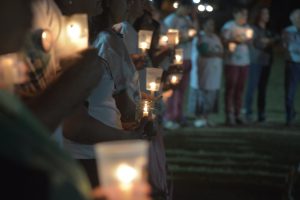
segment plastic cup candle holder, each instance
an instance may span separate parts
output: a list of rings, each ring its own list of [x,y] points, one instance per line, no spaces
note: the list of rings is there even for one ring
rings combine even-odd
[[[138,186],[147,182],[147,179],[145,171],[148,161],[148,153],[149,145],[147,141],[135,140],[126,141],[107,142],[96,144],[95,147],[97,166],[100,181],[104,190],[109,191],[107,198],[111,199],[110,195],[112,195],[118,199],[123,200],[128,200],[134,199],[138,198],[134,196],[134,192],[135,186]]]
[[[149,100],[141,100],[138,105],[137,107],[136,114],[136,121],[139,123],[140,122],[142,118],[148,118],[150,119],[152,117],[154,108],[154,102]]]
[[[152,93],[159,91],[160,87],[161,80],[163,71],[161,68],[146,68],[146,89]]]
[[[71,55],[79,51],[86,49],[88,46],[88,22],[87,15],[85,14],[74,14],[76,15],[68,16],[64,16],[62,20],[63,26],[56,46],[57,54],[59,57],[63,57]]]
[[[179,65],[183,64],[183,51],[184,53],[183,49],[176,49],[175,51],[174,60],[174,64],[178,64]]]
[[[175,29],[169,29],[167,33],[168,41],[168,45],[172,47],[173,47],[179,44],[179,30]]]
[[[0,56],[0,89],[5,89],[12,92],[14,88],[14,84],[20,84],[26,81],[27,77],[27,68],[22,55],[18,53],[10,53],[12,54],[8,54]]]
[[[145,30],[140,30],[138,34],[138,48],[141,49],[144,54],[146,51],[146,50],[150,49],[152,40],[153,31]]]

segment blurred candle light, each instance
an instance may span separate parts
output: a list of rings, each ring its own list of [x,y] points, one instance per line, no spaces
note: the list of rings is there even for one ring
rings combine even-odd
[[[248,28],[246,31],[246,38],[248,39],[252,39],[253,37],[254,32],[253,31],[251,28]]]
[[[159,91],[160,87],[161,80],[163,71],[161,68],[146,68],[146,89],[152,92],[154,92]]]
[[[143,117],[148,117],[149,115],[149,108],[148,101],[144,101],[143,113]]]
[[[228,48],[230,52],[234,52],[235,51],[237,46],[236,43],[232,42],[231,41],[228,45]]]
[[[159,42],[159,46],[162,47],[163,46],[167,46],[168,44],[168,36],[167,35],[164,35],[160,36]]]
[[[99,173],[99,177],[102,187],[105,191],[109,191],[107,194],[107,199],[129,200],[133,199],[137,199],[134,192],[135,186],[140,185],[147,183],[147,179],[145,171],[148,161],[148,151],[149,145],[147,141],[135,140],[127,141],[108,142],[100,143],[95,145],[98,173]]]
[[[197,33],[198,32],[194,29],[189,29],[188,34],[189,37],[194,37]]]
[[[87,15],[85,14],[75,14],[77,15],[68,16],[64,16],[63,19],[63,24],[61,32],[56,45],[57,54],[59,57],[63,57],[71,55],[79,51],[86,49],[88,46],[88,28]]]
[[[141,49],[144,54],[148,48],[149,49],[150,49],[152,40],[153,31],[144,30],[140,30],[138,34],[138,45],[139,49]]]
[[[169,29],[167,33],[168,41],[169,46],[173,47],[179,44],[179,30],[175,29]]]
[[[174,64],[180,65],[183,64],[183,53],[184,53],[183,49],[176,49],[175,52],[174,60]]]

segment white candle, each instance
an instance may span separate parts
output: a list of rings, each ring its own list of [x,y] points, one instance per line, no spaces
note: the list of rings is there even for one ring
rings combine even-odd
[[[253,30],[249,28],[249,29],[246,30],[246,38],[248,39],[252,39],[253,38],[253,34],[254,34]]]
[[[160,38],[159,42],[159,46],[167,46],[168,44],[168,36],[164,35],[163,34]]]
[[[176,75],[172,75],[171,80],[172,85],[173,84],[177,84],[178,82],[178,77]]]
[[[140,30],[138,34],[139,39],[138,43],[138,47],[142,50],[143,54],[147,49],[150,49],[152,40],[153,31],[144,30]]]
[[[132,187],[132,182],[137,178],[138,174],[137,170],[133,167],[132,167],[125,163],[121,163],[116,169],[115,175],[120,184],[120,188],[125,191],[127,191],[131,189]]]
[[[149,85],[149,90],[152,91],[156,91],[157,89],[157,84],[154,82],[150,82]]]
[[[198,32],[194,29],[189,29],[188,34],[189,37],[194,37],[197,33]]]
[[[174,64],[178,64],[179,65],[183,64],[183,49],[176,49],[175,52]]]
[[[143,113],[143,117],[148,117],[149,115],[149,108],[148,101],[146,101],[144,102]]]
[[[79,51],[86,49],[88,46],[88,28],[87,15],[85,14],[75,14],[77,15],[68,16],[64,16],[63,19],[63,25],[58,41],[56,45],[57,54],[60,58],[61,57],[69,56]]]

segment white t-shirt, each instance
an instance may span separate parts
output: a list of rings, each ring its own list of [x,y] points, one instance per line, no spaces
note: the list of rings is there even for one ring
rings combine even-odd
[[[105,124],[114,128],[122,129],[121,116],[114,99],[113,95],[118,93],[125,89],[127,90],[130,97],[135,101],[140,98],[139,90],[138,77],[136,71],[125,46],[121,38],[115,33],[111,31],[102,31],[92,45],[98,49],[98,55],[106,60],[109,65],[109,69],[104,74],[101,80],[93,91],[88,99],[89,105],[88,111],[91,116]],[[67,151],[68,151],[77,159],[94,159],[95,155],[93,145],[85,145],[76,143],[66,139],[64,139],[64,145]]]
[[[192,22],[190,18],[187,16],[180,16],[175,13],[172,13],[164,19],[164,24],[167,29],[178,29],[181,35],[188,35],[188,33],[189,29],[193,28]],[[184,51],[184,59],[186,60],[190,60],[191,58],[191,54],[192,42],[188,42],[180,44],[178,48],[182,48]]]
[[[121,23],[122,25],[121,34],[123,34],[123,41],[127,49],[129,54],[137,54],[139,53],[138,44],[138,34],[134,28],[129,22],[125,21]]]
[[[229,65],[240,66],[248,66],[250,63],[250,55],[249,48],[247,44],[237,44],[235,49],[232,53],[227,49],[226,55],[225,58],[225,64]],[[235,21],[232,20],[224,24],[224,25],[222,29],[222,34],[225,39],[230,40],[237,40],[237,38],[245,38],[246,36],[246,31],[250,29],[250,26],[247,25],[243,26],[238,25]]]
[[[290,26],[286,28],[285,28],[283,32],[283,39],[284,45],[286,48],[286,60],[292,61],[298,63],[300,63],[300,31],[294,26]]]

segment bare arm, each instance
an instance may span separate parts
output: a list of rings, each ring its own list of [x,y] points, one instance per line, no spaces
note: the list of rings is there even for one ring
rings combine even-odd
[[[75,113],[64,121],[64,137],[73,141],[78,142],[82,144],[93,144],[106,141],[122,140],[137,139],[142,139],[141,133],[137,132],[133,132],[125,131],[117,129],[110,127],[99,121],[90,116],[89,115],[86,108],[82,105]]]
[[[83,52],[77,57],[72,59],[67,62],[69,66],[65,66],[66,69],[63,72],[43,93],[29,100],[28,104],[33,113],[40,119],[45,126],[49,128],[50,131],[54,131],[63,120],[67,116],[79,105],[81,105],[89,94],[99,81],[103,73],[105,63],[97,56],[97,52],[93,49],[90,49]]]

